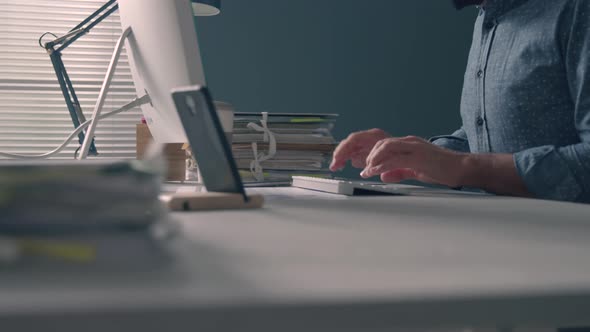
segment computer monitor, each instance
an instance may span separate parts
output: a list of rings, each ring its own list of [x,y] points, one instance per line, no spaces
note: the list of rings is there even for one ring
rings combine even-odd
[[[194,19],[192,4],[190,0],[118,0],[121,22],[123,30],[131,27],[131,33],[125,44],[133,78],[138,96],[149,94],[152,103],[141,106],[144,117],[155,140],[160,143],[182,143],[187,142],[186,136],[171,95],[171,91],[179,87],[198,85],[206,86]]]

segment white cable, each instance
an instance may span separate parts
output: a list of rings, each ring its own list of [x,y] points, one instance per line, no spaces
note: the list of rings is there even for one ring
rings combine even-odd
[[[254,156],[254,160],[250,164],[250,170],[252,174],[257,181],[264,181],[264,171],[261,163],[268,160],[272,159],[276,155],[277,149],[276,144],[277,146],[276,138],[274,134],[268,127],[268,112],[262,112],[262,119],[260,120],[262,127],[252,122],[247,124],[247,128],[254,130],[258,132],[263,132],[263,141],[269,145],[268,153],[258,152],[258,144],[255,142],[252,143],[252,147]]]
[[[92,119],[83,123],[71,133],[61,145],[55,149],[49,152],[43,154],[37,155],[28,155],[12,154],[8,153],[0,152],[0,157],[10,158],[15,159],[45,159],[55,155],[62,151],[71,141],[74,138],[82,131],[92,123]],[[145,94],[145,96],[135,99],[121,108],[103,114],[99,116],[99,119],[103,119],[123,112],[150,102],[149,96]]]

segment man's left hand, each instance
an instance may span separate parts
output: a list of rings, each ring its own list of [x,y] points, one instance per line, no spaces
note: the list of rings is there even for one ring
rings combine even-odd
[[[386,138],[376,143],[366,160],[366,167],[360,175],[364,178],[380,175],[382,182],[397,182],[411,179],[429,183],[435,183],[455,187],[462,185],[462,177],[464,173],[465,164],[468,154],[456,152],[439,147],[421,138],[413,136],[398,138]]]

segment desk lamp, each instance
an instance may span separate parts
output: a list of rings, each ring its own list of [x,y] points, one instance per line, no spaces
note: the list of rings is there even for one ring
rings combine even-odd
[[[48,52],[70,115],[75,128],[79,129],[80,125],[87,122],[83,113],[72,83],[62,60],[62,52],[79,38],[90,32],[92,28],[108,17],[119,8],[116,0],[110,0],[63,36],[58,37],[50,33],[43,34],[39,40],[39,44]],[[106,93],[109,87],[123,46],[123,42],[128,36],[131,31],[124,31],[117,43],[98,97],[92,121],[87,130],[79,130],[78,139],[82,149],[81,159],[85,158],[87,154],[94,155],[98,154],[94,141],[93,134],[99,119],[105,117],[100,114],[106,97]],[[193,13],[197,16],[211,16],[220,14],[221,0],[192,0]],[[151,102],[148,95],[136,98],[136,99],[120,108],[117,113]],[[56,39],[43,44],[42,39],[47,35],[53,35]],[[116,113],[111,111],[112,115]]]

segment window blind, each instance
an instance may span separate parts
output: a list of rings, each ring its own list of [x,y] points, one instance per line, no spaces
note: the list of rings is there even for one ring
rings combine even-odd
[[[74,128],[48,54],[39,46],[38,39],[44,32],[51,32],[59,36],[63,35],[106,2],[91,0],[0,0],[0,152],[23,154],[38,154],[47,152],[60,145]],[[72,81],[86,118],[90,118],[116,42],[122,32],[117,11],[63,51],[63,61]],[[135,157],[135,126],[141,119],[140,109],[136,108],[108,119],[100,120],[95,135],[99,157],[128,159]],[[103,113],[119,108],[136,97],[127,57],[125,51],[121,56]],[[56,158],[73,160],[75,150],[80,146],[76,137]],[[45,42],[55,37],[47,36]]]

